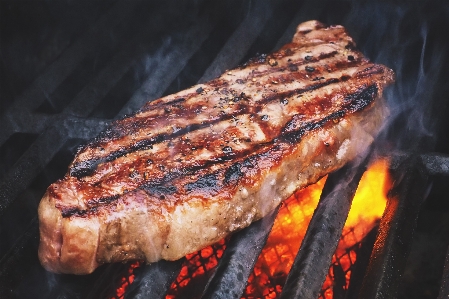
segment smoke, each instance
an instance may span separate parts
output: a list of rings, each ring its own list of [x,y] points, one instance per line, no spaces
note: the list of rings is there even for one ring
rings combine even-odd
[[[449,28],[449,22],[448,5],[444,5],[420,1],[409,3],[355,3],[346,17],[344,23],[350,34],[357,43],[359,49],[373,61],[384,64],[393,69],[396,74],[396,83],[385,91],[385,97],[391,112],[390,117],[379,139],[381,143],[386,143],[393,148],[410,151],[426,151],[433,150],[442,128],[442,117],[447,107],[447,87],[446,80],[448,73],[448,43],[445,37],[445,28]]]

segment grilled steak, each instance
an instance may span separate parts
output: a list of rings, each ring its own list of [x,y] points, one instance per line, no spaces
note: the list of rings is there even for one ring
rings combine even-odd
[[[294,192],[342,166],[370,144],[388,112],[381,98],[383,88],[393,81],[393,72],[384,66],[371,63],[356,49],[353,41],[341,26],[326,27],[315,20],[299,25],[292,42],[271,55],[261,55],[209,82],[148,103],[133,115],[117,121],[78,152],[65,177],[50,186],[39,205],[40,238],[39,257],[45,269],[56,272],[81,274],[90,273],[100,264],[136,259],[152,262],[162,259],[175,260],[215,242],[261,218]]]

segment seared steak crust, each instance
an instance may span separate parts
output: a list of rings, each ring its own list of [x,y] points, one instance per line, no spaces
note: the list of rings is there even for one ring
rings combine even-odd
[[[83,274],[91,272],[101,263],[140,259],[152,262],[161,259],[174,260],[210,244],[264,216],[296,190],[316,181],[322,176],[340,167],[369,145],[387,113],[381,100],[383,87],[393,81],[393,72],[387,68],[370,62],[354,49],[354,43],[341,26],[326,27],[315,20],[299,25],[292,42],[271,55],[261,55],[209,82],[148,103],[133,115],[118,121],[79,151],[66,176],[49,187],[39,207],[41,239],[39,257],[46,268],[55,272]]]

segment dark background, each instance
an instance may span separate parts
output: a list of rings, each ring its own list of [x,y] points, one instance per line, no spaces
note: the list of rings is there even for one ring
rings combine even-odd
[[[157,63],[168,57],[176,57],[176,46],[187,43],[182,38],[194,25],[212,26],[210,33],[179,70],[167,77],[156,95],[166,95],[196,84],[244,18],[256,6],[256,1],[168,1],[128,2],[134,7],[129,16],[105,29],[98,32],[99,45],[88,50],[86,55],[56,89],[49,91],[40,80],[44,77],[51,81],[51,66],[68,52],[90,30],[94,30],[102,16],[120,1],[0,1],[0,117],[6,121],[34,126],[33,120],[39,122],[42,129],[35,131],[12,129],[0,148],[0,180],[8,177],[20,159],[55,121],[66,118],[92,119],[100,123],[122,116],[122,109],[150,75],[165,68]],[[259,53],[267,53],[274,49],[299,11],[304,8],[310,10],[310,16],[328,24],[340,24],[345,26],[364,54],[374,61],[385,64],[396,72],[397,80],[395,86],[387,89],[386,96],[392,112],[391,121],[380,138],[383,148],[421,153],[434,152],[449,154],[449,37],[449,5],[445,1],[265,1],[259,12],[268,15],[259,34],[245,50],[238,64]],[[443,176],[432,176],[427,197],[420,214],[408,265],[404,273],[400,298],[436,298],[449,239],[449,202],[447,192],[449,180]],[[34,214],[38,200],[48,184],[63,175],[78,145],[84,143],[86,138],[73,138],[68,140],[24,191],[33,203],[19,206],[1,221],[2,244],[0,260],[17,241]],[[101,95],[89,109],[68,109],[76,95],[104,69],[113,64],[116,53],[120,53],[129,66],[106,93]],[[28,114],[20,115],[13,103],[25,95],[32,86],[41,86],[35,105],[26,109],[38,118],[27,121]],[[11,222],[19,228],[17,233],[5,226]],[[139,33],[149,24],[153,27],[146,33]],[[14,214],[24,206],[26,211],[21,215]],[[307,16],[301,16],[300,21],[308,20]],[[1,127],[0,132],[6,134],[7,130]],[[150,17],[158,21],[149,23]],[[168,63],[166,68],[174,67]],[[42,287],[44,293],[49,289]]]

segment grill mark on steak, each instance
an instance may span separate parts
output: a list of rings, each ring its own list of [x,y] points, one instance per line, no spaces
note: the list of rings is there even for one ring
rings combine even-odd
[[[378,94],[378,87],[375,85],[371,85],[366,88],[361,89],[359,92],[349,95],[345,99],[346,103],[342,109],[329,115],[318,121],[301,124],[301,120],[297,117],[295,117],[283,128],[281,136],[290,143],[296,143],[308,132],[324,126],[327,122],[340,119],[347,114],[353,113],[362,110],[375,100]]]
[[[106,156],[80,161],[73,164],[69,170],[69,174],[74,177],[80,178],[92,175],[100,164],[112,161],[120,157],[124,156],[133,152],[150,148],[155,144],[168,140],[172,140],[189,132],[201,129],[217,123],[221,121],[226,121],[243,114],[250,113],[250,106],[246,105],[235,105],[241,108],[236,110],[231,114],[226,114],[220,117],[215,117],[214,119],[200,123],[188,125],[184,128],[179,129],[176,133],[168,134],[161,134],[142,140],[113,152]],[[260,111],[265,104],[279,100],[283,98],[295,96],[311,91],[313,91],[328,85],[349,80],[352,78],[344,74],[339,78],[332,78],[323,82],[315,83],[305,87],[292,90],[288,90],[284,92],[273,93],[256,102],[253,108],[255,112]],[[148,120],[144,119],[140,119],[133,123],[133,128],[137,129],[146,127]],[[192,110],[187,110],[184,115],[184,119],[191,119]],[[109,134],[116,138],[123,137],[116,134]],[[121,128],[122,134],[129,131]],[[246,98],[246,96],[241,96],[242,99]],[[353,63],[349,61],[348,65]]]
[[[219,179],[217,173],[212,173],[214,174],[207,174],[199,177],[196,181],[189,183],[185,185],[185,189],[187,193],[197,190],[201,190],[206,192],[210,192],[214,195],[219,189]]]
[[[270,155],[272,151],[277,151],[282,143],[287,144],[291,144],[299,142],[305,134],[325,126],[326,124],[342,118],[348,114],[355,113],[364,109],[372,103],[378,96],[378,88],[376,84],[373,84],[360,89],[356,92],[346,96],[343,107],[337,111],[330,114],[319,120],[303,123],[298,117],[294,118],[282,128],[280,136],[275,140],[260,144],[249,150],[236,153],[230,156],[217,157],[202,164],[169,172],[163,179],[158,181],[146,182],[137,188],[145,191],[150,195],[163,200],[168,195],[172,195],[180,191],[175,186],[178,179],[182,180],[191,175],[201,173],[195,181],[186,183],[184,189],[187,193],[199,190],[205,192],[217,192],[225,186],[236,185],[240,179],[244,176],[246,170],[257,165],[256,161],[260,160],[263,156]],[[121,194],[117,194],[112,196],[102,197],[91,200],[88,203],[89,209],[81,209],[74,207],[65,207],[61,210],[63,218],[74,216],[83,217],[96,212],[99,206],[105,205],[109,205],[120,198]],[[207,174],[207,170],[212,165],[218,165],[222,166],[218,170],[211,174]],[[125,192],[131,192],[134,190],[128,190]],[[257,152],[254,154],[248,154],[252,152]]]

